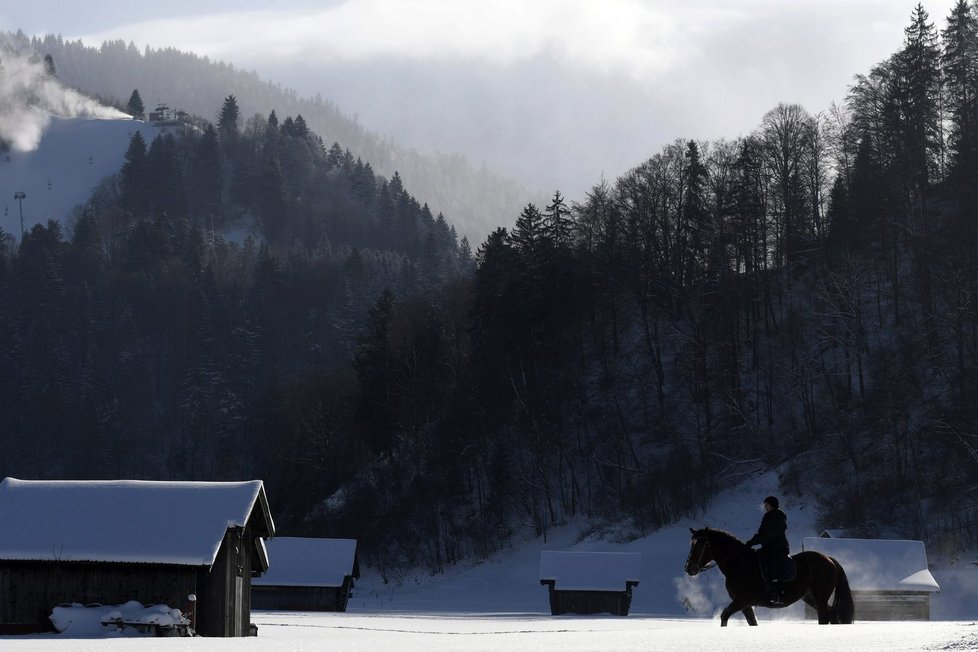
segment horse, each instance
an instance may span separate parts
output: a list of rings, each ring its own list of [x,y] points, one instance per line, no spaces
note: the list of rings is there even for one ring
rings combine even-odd
[[[766,594],[757,553],[736,537],[724,531],[707,528],[696,530],[689,528],[692,534],[691,549],[685,565],[685,571],[690,577],[716,566],[725,577],[725,585],[732,602],[721,612],[721,626],[727,626],[728,619],[736,612],[742,611],[749,625],[757,626],[753,607],[783,608],[801,599],[817,610],[819,624],[851,624],[854,620],[854,603],[846,572],[836,559],[815,551],[803,551],[792,557],[796,565],[796,574],[793,580],[781,583],[783,589],[782,600],[774,605]],[[834,590],[835,596],[831,607],[828,602]]]

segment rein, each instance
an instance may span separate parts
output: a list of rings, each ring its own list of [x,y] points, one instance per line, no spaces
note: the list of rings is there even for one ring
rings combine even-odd
[[[704,572],[717,567],[718,563],[715,558],[706,564],[702,564],[702,560],[708,548],[710,548],[710,543],[708,538],[705,538],[705,544],[701,549],[696,562],[700,572]]]

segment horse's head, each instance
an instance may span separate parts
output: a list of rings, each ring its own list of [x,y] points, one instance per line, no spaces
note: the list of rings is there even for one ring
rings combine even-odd
[[[711,563],[715,563],[709,541],[709,528],[698,530],[690,529],[692,536],[690,547],[690,552],[685,564],[685,572],[690,576],[696,576],[699,572],[712,568]]]

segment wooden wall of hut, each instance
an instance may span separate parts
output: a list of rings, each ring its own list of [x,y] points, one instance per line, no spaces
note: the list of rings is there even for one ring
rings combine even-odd
[[[53,630],[49,617],[56,606],[70,603],[115,605],[134,600],[146,604],[166,604],[182,610],[189,609],[188,595],[196,591],[197,568],[189,566],[139,564],[72,562],[0,561],[0,633],[21,633]]]

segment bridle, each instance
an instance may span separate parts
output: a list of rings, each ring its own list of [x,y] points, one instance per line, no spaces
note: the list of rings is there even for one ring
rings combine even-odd
[[[704,542],[700,549],[695,562],[698,572],[704,572],[716,567],[717,566],[717,562],[715,558],[704,564],[703,560],[706,556],[708,550],[710,546],[709,539],[705,536],[695,536],[694,540],[698,542],[701,538]],[[694,550],[691,550],[687,562],[687,568],[692,557]]]

